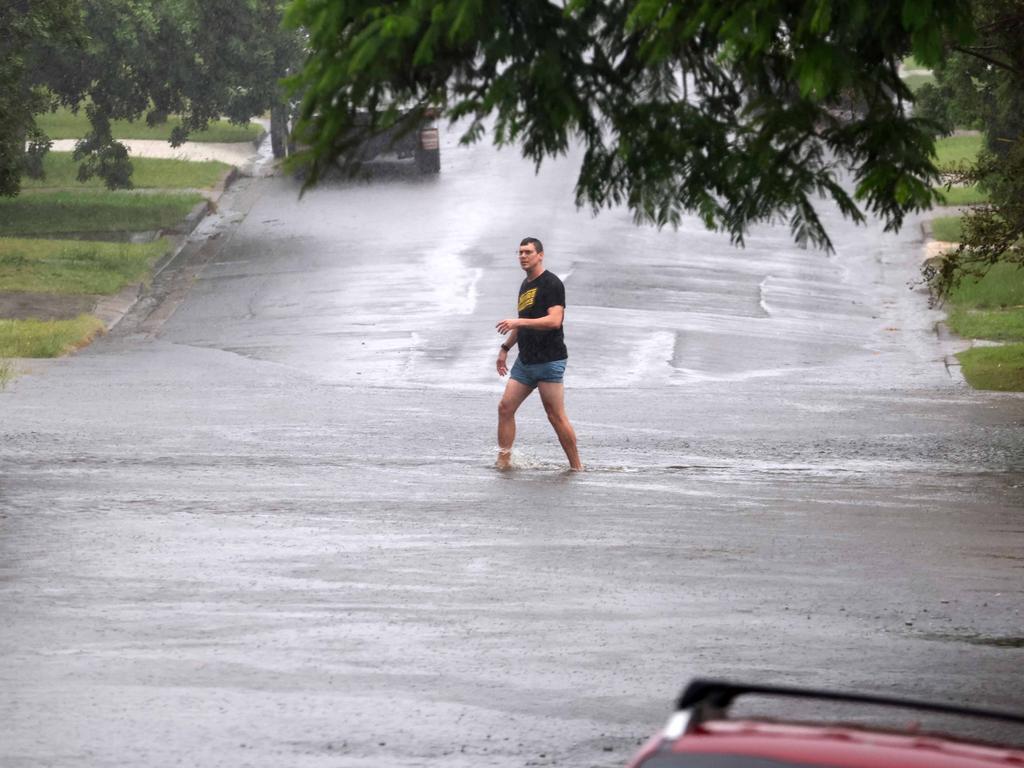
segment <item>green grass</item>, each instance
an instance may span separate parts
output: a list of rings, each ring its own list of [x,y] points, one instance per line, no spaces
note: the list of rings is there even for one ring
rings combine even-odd
[[[944,217],[938,217],[932,220],[932,231],[934,239],[941,241],[952,242],[959,242],[961,236],[962,224],[961,217],[957,216],[948,216]]]
[[[969,135],[965,136],[953,136],[941,138],[936,141],[936,165],[940,171],[951,170],[964,163],[973,163],[983,146],[983,138],[979,135]]]
[[[964,279],[951,294],[950,299],[955,305],[975,309],[1000,309],[1024,307],[1024,270],[1010,263],[1001,263],[993,266],[982,279],[972,278]]]
[[[147,194],[101,191],[55,192],[43,191],[14,198],[0,198],[0,236],[54,234],[80,232],[145,231],[170,227],[181,221],[202,197],[197,194]]]
[[[7,384],[14,378],[14,369],[12,363],[7,360],[0,359],[0,390],[6,389]]]
[[[72,320],[0,320],[0,357],[28,357],[37,358],[56,357],[88,344],[93,338],[103,330],[103,323],[97,318],[90,315],[82,315]]]
[[[930,74],[914,74],[902,78],[904,82],[911,91],[915,93],[925,84],[934,84],[936,81],[934,75]]]
[[[918,69],[924,69],[928,68],[922,64],[912,55],[911,55],[903,59],[902,63],[905,69],[911,70]]]
[[[1024,340],[1024,308],[1000,310],[973,311],[957,307],[951,311],[948,322],[951,329],[962,337],[976,339],[986,339],[998,341],[1017,341]]]
[[[169,244],[166,239],[144,244],[108,243],[82,241],[0,238],[0,284],[5,291],[68,294],[112,294],[129,284],[144,280],[155,261],[167,251]]]
[[[968,206],[988,202],[989,198],[988,193],[982,190],[976,185],[969,186],[954,186],[948,189],[944,187],[938,189],[944,200],[944,204],[952,206]]]
[[[167,189],[190,188],[207,188],[215,185],[232,166],[215,161],[197,162],[169,159],[147,158],[132,158],[133,167],[132,182],[136,188],[163,188]],[[95,176],[84,183],[77,180],[79,163],[73,160],[72,153],[62,152],[49,152],[44,159],[45,179],[22,178],[22,192],[31,192],[44,189],[105,189],[103,180]]]
[[[950,311],[948,323],[951,329],[959,335],[968,338],[1024,342],[1024,270],[1013,264],[1001,263],[995,265],[981,278],[966,278],[952,291],[949,298]]]
[[[91,129],[83,108],[76,114],[65,108],[60,108],[55,112],[36,115],[36,124],[52,139],[80,139]],[[253,142],[263,131],[263,127],[253,122],[245,126],[234,125],[223,120],[210,123],[208,130],[191,134],[190,141],[205,142]],[[146,124],[144,119],[134,122],[116,120],[111,122],[113,137],[120,139],[152,139],[168,141],[173,127],[180,126],[181,120],[173,116],[165,123],[151,127]]]
[[[996,347],[976,347],[958,354],[964,376],[972,387],[979,389],[1002,391],[1024,391],[1024,344],[1013,344]]]
[[[949,300],[951,309],[948,322],[952,330],[962,337],[1009,342],[1024,342],[1024,269],[1008,263],[994,265],[982,279],[964,279],[951,294]],[[965,377],[975,388],[1005,391],[1024,391],[1024,343],[1015,343],[997,347],[976,347],[958,355]]]

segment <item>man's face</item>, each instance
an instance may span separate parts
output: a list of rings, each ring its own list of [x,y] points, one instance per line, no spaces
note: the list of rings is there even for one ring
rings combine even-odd
[[[542,252],[537,251],[534,243],[519,246],[519,262],[523,270],[529,272],[541,262],[543,256]]]

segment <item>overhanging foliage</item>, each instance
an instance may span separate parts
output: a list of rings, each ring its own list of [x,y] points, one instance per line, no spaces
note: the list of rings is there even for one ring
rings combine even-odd
[[[676,226],[684,214],[697,213],[708,227],[724,230],[739,244],[752,222],[787,219],[797,240],[832,247],[818,213],[819,197],[832,199],[845,215],[860,222],[869,211],[898,229],[906,213],[932,205],[937,174],[932,161],[935,123],[908,115],[911,94],[897,75],[897,60],[909,51],[926,64],[936,64],[946,37],[962,38],[970,28],[969,4],[963,0],[906,0],[894,3],[766,0],[665,2],[652,0],[572,0],[563,6],[542,0],[400,0],[385,4],[355,0],[293,0],[286,21],[307,30],[312,52],[292,85],[304,97],[295,137],[308,148],[303,155],[310,185],[336,162],[351,168],[358,164],[358,147],[367,135],[385,133],[400,120],[403,107],[422,113],[435,107],[451,121],[464,121],[463,142],[477,141],[490,127],[497,145],[518,144],[537,165],[579,141],[585,150],[576,185],[577,204],[594,208],[626,204],[641,222]],[[852,193],[844,180],[852,174]]]

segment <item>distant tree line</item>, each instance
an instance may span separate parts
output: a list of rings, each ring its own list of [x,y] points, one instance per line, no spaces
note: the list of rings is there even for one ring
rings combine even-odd
[[[86,108],[91,128],[77,148],[82,178],[99,174],[111,188],[131,184],[126,149],[111,137],[110,120],[123,117],[157,123],[173,112],[183,123],[167,137],[175,145],[219,115],[239,122],[271,109],[276,150],[283,151],[290,98],[301,102],[292,134],[311,184],[333,165],[358,166],[360,144],[436,113],[463,126],[462,142],[474,142],[491,130],[496,144],[515,144],[537,165],[579,143],[584,149],[576,183],[577,204],[595,209],[625,204],[640,222],[672,226],[691,213],[740,242],[754,222],[787,221],[797,241],[833,247],[818,212],[823,197],[856,222],[872,213],[896,230],[909,212],[927,209],[939,200],[933,140],[954,125],[977,125],[986,133],[987,153],[959,177],[983,184],[992,200],[968,218],[963,246],[945,265],[937,283],[943,291],[961,277],[1008,259],[1021,263],[1024,226],[1024,4],[1019,0],[797,0],[735,0],[726,4],[695,0],[393,0],[7,0],[0,10],[0,194],[17,194],[21,174],[36,172],[48,142],[32,117],[54,105]],[[936,71],[937,86],[921,90],[919,104],[899,76],[899,62],[909,55]],[[279,79],[288,74],[286,95]]]
[[[307,29],[311,53],[295,83],[303,97],[296,129],[310,169],[310,183],[339,159],[358,162],[362,134],[387,131],[403,117],[395,102],[464,122],[463,142],[477,141],[490,129],[497,144],[519,145],[524,155],[538,164],[578,143],[584,148],[575,188],[577,204],[595,209],[625,204],[640,222],[672,226],[691,213],[740,244],[752,223],[787,221],[797,241],[833,247],[819,215],[821,198],[831,199],[847,217],[860,222],[870,213],[897,229],[908,214],[936,203],[935,124],[912,114],[913,95],[899,76],[899,61],[912,52],[926,67],[940,64],[946,42],[965,45],[971,37],[972,0],[797,0],[737,0],[715,3],[698,0],[455,0],[374,2],[370,0],[293,0],[286,15],[290,23]]]
[[[151,125],[163,123],[172,114],[181,118],[180,126],[168,130],[168,141],[177,147],[193,132],[204,129],[209,121],[223,117],[241,124],[270,110],[274,125],[275,149],[282,150],[286,130],[286,97],[278,82],[301,62],[303,50],[300,34],[281,30],[282,0],[8,0],[0,8],[0,195],[17,195],[22,175],[41,173],[41,160],[51,143],[36,125],[35,116],[58,106],[85,110],[91,128],[76,147],[80,179],[99,175],[111,189],[131,186],[131,165],[126,148],[111,135],[112,119],[144,120]]]
[[[576,182],[576,203],[593,209],[626,204],[639,222],[673,226],[690,213],[741,243],[751,223],[776,220],[788,221],[796,240],[833,247],[817,212],[821,198],[830,198],[846,216],[858,222],[873,213],[895,230],[909,213],[933,206],[943,180],[935,169],[934,138],[962,121],[983,127],[989,152],[960,178],[982,182],[993,202],[968,218],[963,245],[935,282],[941,293],[963,275],[1005,260],[1021,261],[1024,173],[1021,125],[1024,115],[1024,4],[1019,0],[846,0],[737,0],[723,4],[689,0],[457,0],[373,2],[369,0],[293,0],[286,15],[291,24],[307,29],[311,54],[293,84],[303,98],[295,131],[304,146],[309,184],[334,164],[358,166],[360,142],[369,134],[388,132],[406,118],[397,104],[463,121],[462,142],[477,142],[489,128],[497,145],[516,145],[537,164],[579,142],[585,149]],[[900,61],[911,54],[925,67],[936,68],[939,86],[923,94],[921,106],[898,75]]]
[[[1019,0],[974,0],[972,7],[975,35],[967,44],[948,44],[947,53],[935,70],[936,84],[923,86],[918,95],[917,113],[938,122],[946,132],[959,128],[981,129],[985,139],[985,149],[977,162],[965,165],[951,179],[961,183],[977,183],[989,196],[989,203],[974,208],[964,219],[962,241],[957,251],[947,257],[932,280],[939,296],[943,296],[965,276],[982,276],[996,263],[1011,263],[1024,267],[1024,3]]]

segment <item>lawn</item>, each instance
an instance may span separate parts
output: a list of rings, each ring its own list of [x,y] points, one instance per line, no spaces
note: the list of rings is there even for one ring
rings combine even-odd
[[[136,188],[163,188],[167,189],[190,188],[208,188],[214,186],[232,166],[215,161],[201,162],[152,158],[132,158],[133,167],[132,182]],[[104,189],[104,181],[96,176],[84,183],[77,180],[79,163],[73,160],[72,152],[48,152],[44,160],[45,177],[41,179],[22,178],[22,192],[50,189]]]
[[[938,189],[942,197],[945,205],[956,206],[966,206],[979,204],[988,202],[989,198],[988,193],[982,190],[976,185],[969,186],[953,186],[949,188],[942,187]]]
[[[170,227],[179,223],[203,197],[194,193],[180,193],[152,194],[84,190],[75,192],[63,191],[42,191],[13,198],[0,198],[0,236],[37,235],[83,232],[146,231]]]
[[[911,91],[915,93],[925,84],[934,84],[936,81],[934,75],[930,74],[915,74],[902,77],[903,81]]]
[[[52,139],[80,139],[91,129],[83,108],[75,114],[66,108],[60,108],[55,112],[36,115],[36,124]],[[263,133],[263,127],[256,123],[250,123],[244,126],[235,125],[223,120],[210,123],[208,130],[189,135],[190,141],[205,142],[253,142]],[[152,139],[168,141],[173,127],[180,126],[181,122],[177,117],[170,117],[166,123],[149,127],[144,120],[132,122],[121,120],[111,121],[113,136],[118,139]]]
[[[97,318],[90,315],[82,315],[72,320],[0,320],[0,357],[31,357],[35,358],[56,357],[86,345],[103,330],[103,323]]]
[[[1024,343],[993,347],[976,347],[958,354],[964,375],[970,385],[978,389],[1019,392],[1024,391]]]
[[[975,311],[954,307],[949,317],[949,325],[959,335],[964,337],[1000,341],[1024,341],[1024,308]]]
[[[993,266],[982,279],[970,278],[964,279],[951,294],[951,300],[958,305],[981,309],[995,309],[1011,307],[1024,307],[1024,270],[1010,263],[1002,263]]]
[[[963,280],[950,296],[949,326],[952,330],[962,337],[1009,342],[1024,342],[1024,270],[1012,264],[995,264],[982,279],[970,278]],[[976,388],[1006,391],[1024,391],[1024,343],[1012,343],[995,347],[977,347],[958,355],[965,376],[970,384]]]
[[[941,138],[936,141],[936,165],[940,171],[953,170],[963,164],[973,163],[983,146],[983,138],[979,135],[968,135],[964,136],[952,136]]]
[[[0,284],[6,292],[39,292],[63,294],[112,294],[129,284],[143,280],[156,260],[167,251],[169,244],[166,239],[142,244],[60,240],[0,238]]]
[[[935,240],[948,242],[959,242],[961,237],[962,225],[961,217],[957,216],[946,216],[944,217],[938,217],[932,220],[932,233]]]

